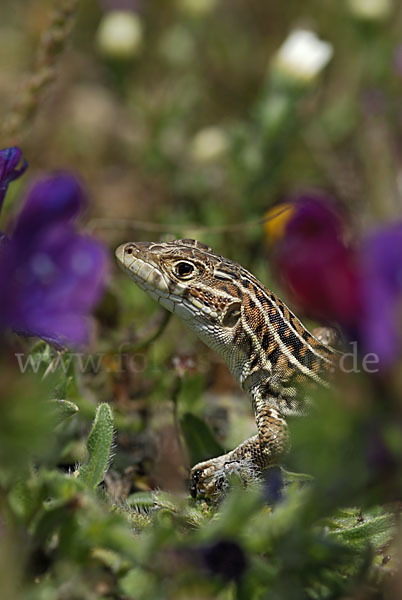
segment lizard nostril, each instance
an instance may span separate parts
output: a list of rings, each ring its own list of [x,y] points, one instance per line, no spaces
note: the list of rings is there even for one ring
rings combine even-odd
[[[133,253],[133,249],[134,248],[130,247],[126,249],[126,254],[127,254],[131,255]]]

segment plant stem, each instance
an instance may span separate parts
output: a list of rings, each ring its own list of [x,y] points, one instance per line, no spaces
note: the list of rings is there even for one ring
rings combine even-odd
[[[3,127],[3,135],[12,139],[15,144],[23,135],[23,128],[33,120],[40,107],[40,103],[46,91],[56,78],[57,72],[57,64],[65,48],[71,33],[78,4],[78,0],[54,0],[54,7],[49,27],[43,32],[31,71],[18,94],[18,98],[11,112],[5,120]]]

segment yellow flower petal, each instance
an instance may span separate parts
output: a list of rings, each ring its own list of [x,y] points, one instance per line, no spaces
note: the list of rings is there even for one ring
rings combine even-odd
[[[294,204],[287,202],[282,203],[271,207],[264,215],[264,219],[263,226],[266,239],[270,245],[274,245],[283,237],[285,230],[287,224],[294,211]]]

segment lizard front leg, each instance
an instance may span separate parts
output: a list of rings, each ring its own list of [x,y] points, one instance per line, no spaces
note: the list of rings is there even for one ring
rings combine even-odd
[[[255,478],[260,471],[275,464],[288,448],[289,440],[287,425],[283,415],[267,399],[253,402],[255,412],[258,434],[247,440],[231,451],[224,455],[205,461],[194,466],[191,472],[191,484],[190,491],[193,498],[198,495],[216,499],[227,486],[228,478],[232,473],[236,473],[245,481]]]

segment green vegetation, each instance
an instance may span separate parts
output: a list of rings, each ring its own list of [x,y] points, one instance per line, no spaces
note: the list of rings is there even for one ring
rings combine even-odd
[[[194,463],[233,447],[256,431],[250,406],[218,357],[132,283],[111,261],[106,291],[94,312],[87,346],[56,349],[44,341],[15,334],[4,326],[3,230],[9,235],[29,186],[40,173],[63,169],[78,173],[90,197],[90,207],[78,226],[107,246],[111,257],[118,243],[193,236],[246,267],[288,302],[307,324],[312,314],[295,305],[283,278],[274,268],[277,242],[283,238],[282,205],[319,190],[345,216],[344,241],[362,247],[370,231],[400,219],[401,192],[400,155],[402,128],[400,101],[402,89],[401,9],[396,1],[360,1],[188,0],[125,2],[130,14],[112,14],[123,4],[115,0],[90,1],[2,0],[0,8],[0,72],[1,148],[18,145],[31,166],[23,178],[10,184],[0,218],[0,598],[6,600],[163,600],[212,599],[225,600],[366,599],[399,598],[402,470],[401,312],[395,311],[393,358],[379,373],[340,373],[335,388],[317,395],[311,416],[291,419],[292,449],[282,464],[246,487],[234,478],[228,495],[216,505],[188,496],[188,472]],[[309,30],[318,44],[314,59],[304,59],[299,47],[296,63],[280,47],[296,28]],[[389,269],[395,277],[393,292],[400,306],[401,286],[395,261]]]

